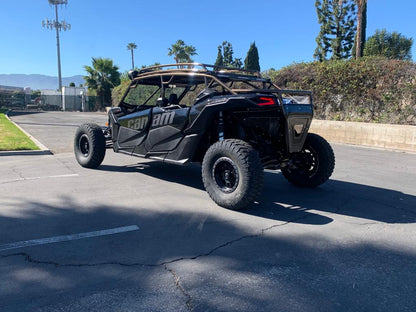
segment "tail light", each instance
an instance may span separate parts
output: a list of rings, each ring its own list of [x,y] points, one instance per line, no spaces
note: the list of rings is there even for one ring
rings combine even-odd
[[[256,101],[258,106],[265,106],[276,105],[276,101],[275,97],[271,96],[261,96],[256,99]]]

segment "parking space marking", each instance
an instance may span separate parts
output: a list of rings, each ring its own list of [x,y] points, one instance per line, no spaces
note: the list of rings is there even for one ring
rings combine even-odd
[[[24,177],[16,179],[10,180],[8,180],[0,182],[0,184],[12,183],[14,182],[27,181],[43,179],[65,178],[73,177],[77,177],[80,175],[78,174],[63,174],[61,175],[53,175],[47,176],[29,177]]]
[[[23,178],[23,180],[35,180],[39,179],[56,178],[60,178],[75,177],[80,175],[78,174],[63,174],[61,175],[55,175],[45,176],[33,177]]]
[[[87,238],[103,236],[127,232],[139,230],[139,227],[136,225],[131,225],[129,226],[121,227],[109,229],[90,232],[59,236],[23,241],[0,245],[0,251],[2,251],[20,248],[46,244],[76,240],[84,239]]]

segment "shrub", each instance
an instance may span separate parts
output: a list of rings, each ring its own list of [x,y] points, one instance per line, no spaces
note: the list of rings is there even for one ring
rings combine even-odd
[[[125,80],[121,82],[121,84],[117,86],[112,89],[112,97],[111,95],[112,101],[112,105],[113,107],[118,105],[121,99],[128,87],[130,82],[129,80]]]
[[[287,89],[299,89],[312,90],[314,95],[315,116],[321,119],[408,124],[416,125],[416,64],[409,61],[393,60],[377,57],[365,57],[357,60],[317,62],[294,64],[277,71],[271,69],[267,74],[278,86]]]

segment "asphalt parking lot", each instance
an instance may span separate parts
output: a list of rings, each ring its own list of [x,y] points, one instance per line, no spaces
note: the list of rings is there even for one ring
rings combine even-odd
[[[216,206],[204,191],[198,166],[179,167],[113,153],[109,149],[102,165],[96,171],[79,167],[72,153],[72,139],[77,125],[85,121],[106,122],[105,114],[55,112],[17,115],[10,117],[54,153],[50,155],[1,155],[0,161],[0,311],[354,311],[416,311],[416,155],[344,145],[333,145],[336,156],[336,169],[330,181],[315,190],[300,189],[289,185],[279,172],[266,172],[264,191],[258,203],[243,211],[231,211]]]

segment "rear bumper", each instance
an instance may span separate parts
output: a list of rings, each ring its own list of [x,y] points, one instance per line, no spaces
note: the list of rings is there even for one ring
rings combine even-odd
[[[298,104],[283,104],[283,110],[285,115],[286,123],[286,136],[287,148],[289,153],[300,152],[306,139],[307,134],[312,120],[313,114],[313,109],[312,105]]]

